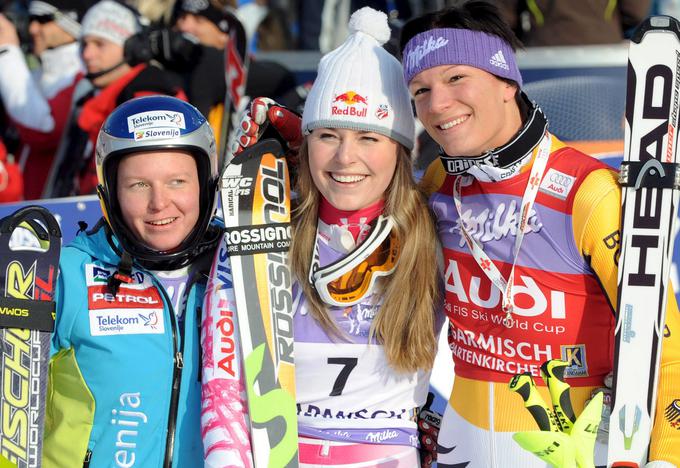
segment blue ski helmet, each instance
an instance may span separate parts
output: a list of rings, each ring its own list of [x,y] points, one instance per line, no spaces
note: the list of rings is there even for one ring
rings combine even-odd
[[[200,250],[215,208],[218,176],[216,141],[206,118],[193,106],[175,97],[158,95],[135,98],[120,105],[108,116],[99,133],[96,146],[96,166],[99,185],[97,189],[105,219],[124,250],[143,266],[153,269],[174,269],[188,264]],[[117,170],[122,156],[127,154],[171,149],[185,151],[193,156],[196,162],[200,188],[200,214],[196,225],[179,247],[167,252],[159,252],[139,242],[123,220],[117,198]]]

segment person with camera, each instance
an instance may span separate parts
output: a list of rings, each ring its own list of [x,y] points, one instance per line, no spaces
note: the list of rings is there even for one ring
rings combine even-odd
[[[152,62],[147,62],[131,65],[125,60],[125,41],[142,29],[140,16],[130,6],[111,0],[102,0],[91,7],[86,13],[82,23],[81,54],[86,70],[85,77],[90,89],[75,99],[68,128],[63,137],[57,160],[51,172],[47,196],[56,197],[94,193],[97,183],[94,156],[94,145],[100,128],[107,116],[120,104],[134,97],[155,94],[171,95],[186,100],[186,96],[178,79]]]
[[[23,171],[24,185],[23,198],[36,199],[41,197],[47,175],[45,168],[51,165],[67,120],[73,94],[77,83],[85,73],[80,56],[78,39],[80,35],[82,17],[92,0],[34,0],[29,3],[29,32],[31,36],[33,52],[40,60],[40,67],[36,70],[31,70],[24,56],[16,26],[5,16],[0,13],[0,97],[3,106],[19,136],[19,161]]]
[[[218,145],[222,145],[223,131],[224,106],[227,89],[225,80],[214,79],[225,74],[225,50],[230,39],[228,23],[223,13],[226,8],[235,6],[233,1],[225,0],[177,0],[173,29],[195,37],[200,44],[200,52],[194,64],[185,70],[186,88],[190,101],[207,116],[217,137]],[[268,96],[289,107],[296,108],[302,103],[302,99],[296,92],[297,83],[292,72],[282,65],[272,61],[250,59],[244,94],[248,96]]]

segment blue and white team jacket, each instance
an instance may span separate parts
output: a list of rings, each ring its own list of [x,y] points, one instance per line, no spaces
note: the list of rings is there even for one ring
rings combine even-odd
[[[200,426],[199,340],[198,333],[204,284],[189,284],[185,314],[178,318],[163,288],[149,271],[133,267],[131,284],[122,283],[115,297],[107,290],[107,279],[115,272],[120,259],[110,244],[105,228],[95,229],[93,233],[82,233],[62,251],[56,299],[57,311],[49,375],[43,467],[75,467],[82,466],[99,467],[179,467],[202,466],[203,460]]]

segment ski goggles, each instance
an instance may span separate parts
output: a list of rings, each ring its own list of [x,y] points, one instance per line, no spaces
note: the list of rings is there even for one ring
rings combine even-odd
[[[354,305],[362,301],[373,289],[375,283],[379,277],[390,275],[395,269],[400,247],[396,235],[392,234],[393,220],[389,217],[380,216],[372,227],[369,236],[364,242],[345,257],[324,267],[320,267],[319,263],[318,240],[316,245],[310,268],[309,281],[317,292],[324,303],[338,307],[346,307]]]
[[[28,16],[29,24],[31,23],[29,22],[36,22],[40,24],[46,24],[55,20],[55,15],[53,14],[32,14]]]

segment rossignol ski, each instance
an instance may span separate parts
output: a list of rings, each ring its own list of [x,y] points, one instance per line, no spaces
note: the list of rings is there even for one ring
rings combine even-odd
[[[243,382],[242,354],[239,345],[238,319],[227,236],[223,234],[219,242],[213,261],[205,292],[201,328],[202,370],[202,392],[201,427],[204,452],[204,468],[221,468],[227,466],[237,468],[253,468],[253,459],[248,424],[244,417],[247,413],[246,392]]]
[[[614,367],[614,391],[609,433],[608,467],[641,467],[646,464],[652,426],[654,421],[657,386],[671,263],[680,184],[677,156],[677,138],[680,91],[680,25],[673,17],[656,16],[647,19],[637,28],[632,38],[629,51],[624,159],[619,179],[622,189],[621,251],[618,267],[618,310]]]
[[[30,206],[21,209],[0,221],[0,341],[2,348],[0,375],[0,454],[20,468],[41,466],[48,364],[50,352],[50,339],[54,326],[55,305],[53,301],[55,291],[61,245],[61,232],[58,224],[49,211],[42,207]]]
[[[225,49],[225,69],[226,91],[224,106],[224,112],[220,137],[220,160],[224,166],[229,162],[227,158],[230,154],[229,150],[234,129],[239,123],[240,117],[239,113],[245,93],[249,62],[247,36],[243,25],[232,8],[226,7],[223,10],[223,16],[228,28],[229,40]]]
[[[290,242],[290,184],[287,164],[280,144],[274,140],[263,140],[236,156],[225,169],[221,181],[221,200],[226,229],[227,253],[231,263],[231,270],[238,320],[239,338],[243,357],[251,431],[251,441],[255,467],[298,467],[297,418],[293,346],[292,279],[287,260],[287,254]]]

